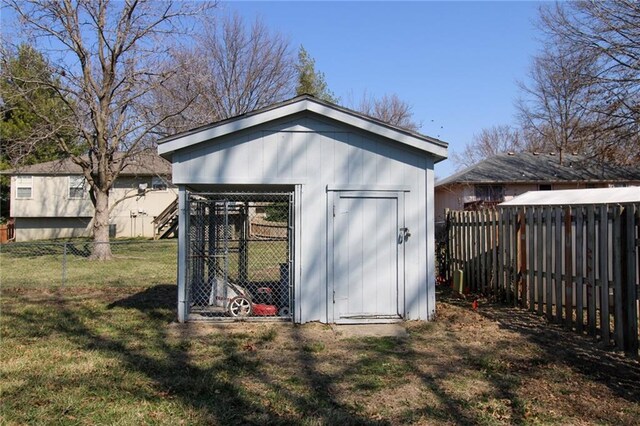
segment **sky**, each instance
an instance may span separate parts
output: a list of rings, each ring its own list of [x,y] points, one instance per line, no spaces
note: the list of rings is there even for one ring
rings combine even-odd
[[[265,1],[261,2],[228,2],[220,5],[225,12],[236,12],[248,21],[260,17],[270,29],[286,36],[294,47],[303,45],[316,62],[316,69],[324,73],[328,86],[343,103],[360,99],[364,92],[374,96],[394,93],[412,106],[415,120],[423,124],[419,132],[449,142],[449,152],[461,152],[478,132],[493,125],[513,124],[515,119],[514,102],[519,93],[517,81],[526,81],[530,58],[538,51],[540,34],[535,26],[540,2],[281,2]],[[451,159],[436,164],[436,178],[445,178],[456,170]]]
[[[377,97],[393,93],[412,106],[415,121],[421,124],[420,133],[449,142],[449,154],[460,152],[482,129],[515,122],[515,101],[519,94],[517,81],[526,81],[531,58],[539,50],[541,33],[535,28],[541,2],[509,1],[486,2],[482,1],[458,2],[415,1],[411,2],[379,1],[330,2],[326,1],[232,1],[219,3],[219,13],[238,13],[248,24],[258,17],[272,30],[288,38],[295,53],[301,44],[316,61],[316,69],[324,73],[329,88],[346,107],[356,104],[364,94]],[[441,179],[455,173],[455,164],[449,159],[436,164],[436,178]],[[3,9],[2,23],[6,24],[16,18]]]

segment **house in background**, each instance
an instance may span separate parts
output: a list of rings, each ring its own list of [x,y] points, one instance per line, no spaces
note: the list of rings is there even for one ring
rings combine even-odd
[[[69,159],[65,159],[27,166],[2,173],[11,175],[10,216],[15,222],[15,241],[25,241],[58,238],[91,237],[92,228],[93,205],[90,199],[88,186],[81,172],[81,168]],[[112,237],[153,237],[156,229],[153,222],[155,218],[170,210],[177,197],[177,190],[171,184],[171,163],[151,152],[144,152],[133,157],[116,180],[110,193],[110,233]]]
[[[435,186],[435,200],[436,222],[445,221],[445,209],[460,210],[476,209],[485,206],[493,206],[530,191],[617,187],[640,185],[640,167],[628,168],[600,163],[576,154],[564,154],[560,156],[553,153],[532,153],[525,152],[500,154],[487,159],[437,182]]]

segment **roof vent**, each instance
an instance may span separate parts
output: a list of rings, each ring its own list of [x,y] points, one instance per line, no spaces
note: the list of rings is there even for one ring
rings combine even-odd
[[[511,151],[510,151],[506,153],[510,156],[514,156],[515,154],[515,152]]]
[[[536,151],[534,151],[533,154],[534,156],[538,156],[540,153]]]

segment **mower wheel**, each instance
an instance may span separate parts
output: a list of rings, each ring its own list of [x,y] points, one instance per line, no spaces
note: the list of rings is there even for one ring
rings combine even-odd
[[[252,306],[250,301],[247,297],[239,296],[232,299],[229,303],[228,309],[229,313],[232,317],[245,317],[250,315],[252,311]]]

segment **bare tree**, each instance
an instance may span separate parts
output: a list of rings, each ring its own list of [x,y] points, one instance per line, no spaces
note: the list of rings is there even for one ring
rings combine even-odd
[[[501,153],[512,152],[517,152],[525,150],[526,144],[523,138],[521,131],[506,125],[501,125],[484,129],[478,134],[474,135],[472,141],[465,146],[464,150],[460,153],[454,152],[451,157],[458,169],[471,166],[485,159]]]
[[[239,115],[283,100],[293,95],[295,81],[295,72],[294,61],[289,42],[280,34],[269,31],[262,21],[256,20],[249,28],[238,15],[222,17],[220,22],[207,27],[197,39],[196,46],[192,49],[175,53],[170,64],[170,68],[177,67],[183,70],[178,78],[156,91],[157,106],[159,111],[163,111],[176,99],[181,103],[187,102],[192,98],[196,99],[188,108],[165,125],[167,133],[174,133],[204,124]]]
[[[380,98],[373,97],[365,93],[357,105],[353,108],[364,114],[378,119],[392,125],[404,128],[410,131],[416,131],[422,126],[417,122],[414,119],[411,105],[399,98],[396,94],[384,95]]]
[[[111,258],[108,229],[109,219],[109,194],[114,182],[131,158],[149,146],[151,132],[169,118],[178,114],[188,106],[190,99],[175,104],[161,115],[156,114],[149,100],[150,93],[173,78],[177,70],[162,66],[175,40],[186,41],[189,27],[194,22],[191,18],[211,7],[211,3],[165,2],[142,1],[78,0],[44,1],[32,0],[6,0],[20,20],[20,31],[31,38],[55,66],[53,80],[30,82],[52,89],[71,112],[70,125],[78,139],[88,146],[88,155],[76,155],[64,138],[57,138],[60,148],[81,168],[90,188],[91,200],[94,206],[93,231],[94,239],[93,258],[103,260]]]
[[[593,135],[592,131],[596,117],[591,111],[591,105],[596,97],[596,93],[591,82],[589,75],[593,73],[595,65],[592,56],[579,51],[571,51],[560,46],[548,46],[542,52],[533,58],[530,70],[530,84],[520,83],[522,97],[516,101],[521,126],[543,145],[542,149],[559,151],[561,160],[561,152],[574,151],[583,152]]]
[[[640,3],[632,0],[618,0],[605,2],[579,1],[563,3],[541,8],[541,28],[549,37],[549,42],[562,46],[565,51],[577,52],[593,61],[594,66],[587,68],[580,78],[587,81],[595,95],[594,100],[587,107],[590,113],[597,115],[597,125],[591,129],[596,136],[588,149],[595,155],[607,157],[609,160],[624,163],[640,161],[639,155],[628,155],[638,152],[640,125]]]

